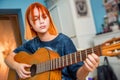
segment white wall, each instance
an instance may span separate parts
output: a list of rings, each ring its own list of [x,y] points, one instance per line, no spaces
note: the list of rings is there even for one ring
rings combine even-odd
[[[92,46],[93,46],[93,44],[92,40],[96,33],[95,28],[95,27],[92,14],[91,10],[90,1],[91,0],[85,0],[87,1],[88,15],[83,17],[78,17],[76,11],[74,0],[70,0],[70,3],[73,17],[75,26],[76,34],[78,41],[79,47],[77,48],[82,49],[88,48]]]

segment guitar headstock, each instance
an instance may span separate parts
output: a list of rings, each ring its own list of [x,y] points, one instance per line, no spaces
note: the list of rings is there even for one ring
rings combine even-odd
[[[112,38],[112,39],[107,41],[101,45],[101,49],[102,53],[101,51],[103,57],[104,56],[116,56],[120,55],[120,37],[118,38]]]

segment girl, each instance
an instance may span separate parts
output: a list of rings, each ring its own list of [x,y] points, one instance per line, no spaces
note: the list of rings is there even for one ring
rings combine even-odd
[[[27,53],[31,54],[35,53],[38,49],[42,48],[46,48],[52,50],[56,52],[61,56],[62,56],[73,53],[77,51],[71,39],[67,36],[61,33],[58,33],[54,24],[49,13],[49,12],[46,7],[45,7],[41,4],[37,2],[36,2],[32,4],[27,8],[26,13],[25,19],[26,23],[25,33],[25,37],[28,41],[16,49],[9,55],[7,56],[6,60],[5,60],[9,67],[10,67],[15,70],[20,78],[25,79],[31,77],[30,75],[31,73],[30,71],[26,71],[25,68],[26,67],[31,67],[31,65],[27,64],[19,63],[14,60],[14,57],[18,52],[23,51],[27,52]],[[89,55],[88,56],[84,62],[82,62],[66,67],[62,69],[62,74],[61,76],[62,80],[75,80],[77,79],[84,80],[86,76],[87,76],[89,72],[95,70],[99,63],[99,57],[95,54],[94,53]],[[42,54],[44,54],[43,52]]]

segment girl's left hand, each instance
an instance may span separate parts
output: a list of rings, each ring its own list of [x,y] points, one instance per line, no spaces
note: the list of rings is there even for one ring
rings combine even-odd
[[[95,70],[98,66],[100,61],[99,57],[94,53],[93,53],[89,55],[88,56],[84,62],[84,66],[83,66],[87,71],[91,72]]]

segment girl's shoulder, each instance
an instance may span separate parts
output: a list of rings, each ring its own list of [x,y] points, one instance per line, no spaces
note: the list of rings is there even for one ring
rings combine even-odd
[[[36,37],[30,40],[25,41],[24,44],[27,45],[33,44],[37,42],[39,39],[40,38]]]
[[[70,39],[68,36],[62,33],[58,33],[60,34],[57,36],[61,37],[59,38]]]

